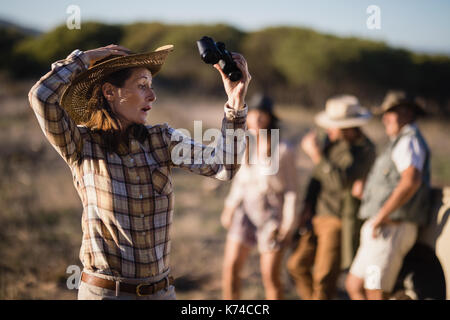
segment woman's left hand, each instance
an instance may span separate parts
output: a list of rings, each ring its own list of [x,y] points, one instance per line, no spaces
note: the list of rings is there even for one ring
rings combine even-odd
[[[245,102],[245,98],[247,91],[248,86],[251,79],[251,76],[248,70],[247,62],[241,54],[237,53],[231,53],[234,60],[237,66],[242,72],[242,78],[238,81],[231,81],[224,72],[223,72],[218,64],[213,65],[219,72],[221,74],[224,85],[225,90],[228,97],[228,105],[236,110],[244,108]]]

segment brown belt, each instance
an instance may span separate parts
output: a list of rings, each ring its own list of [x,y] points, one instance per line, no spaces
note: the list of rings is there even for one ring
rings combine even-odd
[[[132,284],[116,281],[105,279],[91,275],[87,274],[83,272],[81,277],[81,281],[91,285],[114,291],[116,291],[116,296],[121,291],[138,295],[139,296],[147,295],[151,295],[163,289],[168,287],[173,284],[174,280],[172,276],[169,276],[157,282],[151,283]]]

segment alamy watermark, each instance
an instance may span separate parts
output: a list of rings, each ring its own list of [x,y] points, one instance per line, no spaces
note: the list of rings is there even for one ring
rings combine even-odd
[[[371,5],[367,7],[366,12],[369,16],[366,21],[366,25],[369,30],[380,30],[381,28],[381,10],[379,6],[375,5]]]
[[[69,290],[78,289],[80,284],[81,278],[81,269],[79,266],[75,265],[69,265],[66,270],[66,273],[71,275],[67,278],[66,285]]]
[[[230,129],[226,129],[224,135],[221,130],[214,128],[207,129],[203,133],[202,126],[202,121],[194,121],[194,135],[193,140],[190,133],[187,129],[177,129],[172,132],[171,139],[173,142],[177,142],[171,152],[171,158],[174,164],[178,165],[213,164],[227,165],[234,164],[242,164],[244,160],[248,160],[248,165],[260,165],[262,175],[273,175],[277,173],[279,169],[279,129],[271,129],[270,134],[268,129],[261,129],[257,132],[254,130]],[[244,159],[246,145],[246,141],[248,153]],[[203,141],[213,141],[208,144],[203,144]],[[267,152],[257,150],[270,150],[270,154]]]
[[[69,5],[66,10],[66,13],[69,15],[66,21],[66,25],[69,30],[72,30],[77,29],[77,30],[81,29],[81,10],[79,6],[77,5]]]

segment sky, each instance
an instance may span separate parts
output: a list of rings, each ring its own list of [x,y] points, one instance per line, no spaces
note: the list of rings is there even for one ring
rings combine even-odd
[[[6,20],[43,31],[47,31],[60,24],[65,23],[70,14],[66,12],[69,5],[78,5],[81,11],[81,29],[83,21],[96,20],[108,23],[129,23],[139,21],[156,21],[181,24],[202,23],[206,24],[219,23],[227,23],[248,32],[271,26],[297,26],[313,28],[318,31],[343,36],[354,36],[383,41],[395,47],[401,47],[420,52],[450,54],[450,1],[446,0],[339,0],[268,0],[232,0],[222,1],[192,0],[188,1],[174,0],[128,0],[124,1],[100,0],[45,0],[35,1],[17,0],[11,1],[0,0],[0,19]],[[368,29],[366,23],[371,14],[365,11],[371,4],[380,8],[380,29]]]

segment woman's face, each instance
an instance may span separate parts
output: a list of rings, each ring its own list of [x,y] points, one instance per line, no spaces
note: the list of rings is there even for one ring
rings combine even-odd
[[[125,128],[134,123],[141,124],[145,124],[148,112],[151,108],[153,103],[156,99],[156,97],[152,87],[152,76],[150,71],[145,68],[134,68],[131,75],[121,88],[108,83],[103,85],[103,93],[110,104],[113,111],[117,116]]]
[[[268,129],[270,124],[271,118],[270,114],[267,113],[263,111],[257,110],[252,110],[248,112],[247,119],[247,123],[248,129],[256,130],[256,131],[260,129]]]

